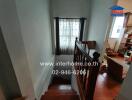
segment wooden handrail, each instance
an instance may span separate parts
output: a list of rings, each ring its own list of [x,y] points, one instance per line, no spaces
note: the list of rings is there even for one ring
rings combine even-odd
[[[75,43],[74,58],[74,63],[80,63],[74,66],[76,68],[74,69],[80,72],[82,71],[82,73],[76,74],[78,87],[79,87],[79,91],[81,100],[93,100],[93,99],[95,88],[97,77],[99,70],[100,63],[99,62],[99,58],[100,54],[98,52],[94,52],[93,54],[93,58],[89,56],[88,52],[85,50],[89,48],[84,47],[82,42],[80,42],[76,39]]]

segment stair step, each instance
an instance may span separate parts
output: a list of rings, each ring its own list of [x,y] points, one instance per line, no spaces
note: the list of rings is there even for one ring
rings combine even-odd
[[[70,92],[66,91],[68,92],[64,91],[60,91],[54,92],[56,91],[53,92],[49,92],[49,91],[44,94],[47,95],[47,94],[50,95],[76,95],[76,93],[74,92]]]
[[[61,77],[54,76],[52,82],[52,84],[71,84],[71,82],[69,80],[65,79],[64,79]]]
[[[79,100],[79,96],[77,95],[51,95],[53,96],[49,95],[44,95],[41,100]]]
[[[41,97],[41,100],[79,100],[79,96],[77,94],[72,88],[70,82],[66,80],[59,77],[54,77],[52,83],[49,87],[47,92]]]
[[[72,89],[71,85],[68,85],[63,84],[59,85],[53,85],[49,86],[49,88],[47,89],[52,90],[72,90]]]

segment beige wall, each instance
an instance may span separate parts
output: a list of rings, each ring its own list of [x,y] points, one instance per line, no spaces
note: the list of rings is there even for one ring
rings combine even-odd
[[[118,2],[118,6],[119,5],[125,8],[124,11],[127,12],[131,12],[132,14],[132,0],[119,0]],[[132,25],[132,16],[129,18],[128,25]]]
[[[125,8],[124,11],[127,12],[132,12],[132,0],[120,0],[118,1],[118,5],[119,5]]]
[[[110,45],[110,48],[115,50],[116,42],[117,44],[117,39],[113,38],[109,38],[108,40],[108,44],[106,48],[108,47],[108,49]]]

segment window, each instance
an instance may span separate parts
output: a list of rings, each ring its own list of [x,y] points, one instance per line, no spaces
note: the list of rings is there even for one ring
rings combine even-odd
[[[74,49],[75,41],[76,37],[79,37],[80,29],[80,20],[78,19],[59,19],[59,37],[61,53],[72,53],[73,49]]]
[[[114,38],[119,38],[122,31],[125,17],[123,16],[119,17],[116,17],[114,23],[111,34],[111,36],[109,37]]]
[[[73,54],[73,53],[75,42],[76,37],[79,37],[77,38],[81,41],[83,37],[84,22],[85,18],[61,18],[56,17],[56,54]]]

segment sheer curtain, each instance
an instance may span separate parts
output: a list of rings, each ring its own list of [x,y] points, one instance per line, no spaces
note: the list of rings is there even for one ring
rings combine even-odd
[[[79,37],[80,29],[80,19],[59,19],[59,39],[60,43],[59,41],[60,49],[61,54],[73,54],[74,47],[75,43],[75,38],[78,37]]]

